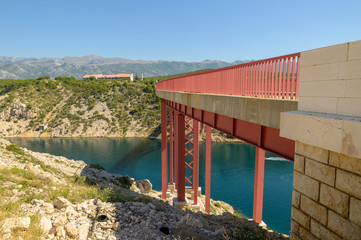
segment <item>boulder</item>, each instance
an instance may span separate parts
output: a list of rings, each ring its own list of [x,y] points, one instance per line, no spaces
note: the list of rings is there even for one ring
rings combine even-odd
[[[56,201],[54,203],[54,207],[58,209],[61,209],[70,205],[72,204],[66,199],[62,197],[58,197]]]
[[[57,216],[53,222],[53,225],[56,227],[60,226],[64,226],[65,225],[67,221],[67,217],[65,213],[62,213],[58,216]]]
[[[52,224],[51,220],[45,217],[41,217],[40,222],[39,224],[41,229],[46,233],[48,233],[51,228],[52,228]]]
[[[74,223],[72,222],[70,222],[65,225],[65,230],[68,235],[69,236],[73,238],[76,238],[78,233],[77,230],[77,229]]]
[[[200,219],[197,217],[189,213],[188,213],[184,216],[183,216],[178,224],[178,227],[183,228],[188,226],[196,228],[203,228],[203,225]]]
[[[7,233],[14,229],[23,230],[28,230],[30,225],[30,217],[19,217],[17,218],[9,218],[4,220],[2,224],[1,231]]]
[[[66,233],[63,227],[62,226],[58,226],[56,229],[56,235],[58,239],[65,239],[66,235]]]
[[[136,186],[140,189],[141,193],[149,193],[152,189],[152,185],[148,179],[145,179],[141,180],[137,180],[136,182]]]
[[[89,222],[84,222],[86,223],[82,224],[78,227],[78,235],[79,235],[78,239],[81,240],[87,240],[88,238],[89,228],[90,226]]]

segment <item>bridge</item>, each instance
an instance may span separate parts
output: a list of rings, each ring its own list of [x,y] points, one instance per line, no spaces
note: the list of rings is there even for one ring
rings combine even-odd
[[[297,239],[304,236],[322,239],[358,239],[361,233],[361,41],[357,41],[228,67],[174,78],[157,83],[156,94],[161,98],[162,154],[162,198],[167,199],[167,191],[177,191],[177,197],[174,201],[175,205],[183,206],[187,205],[198,206],[199,176],[199,130],[205,127],[206,135],[205,211],[210,213],[211,129],[216,129],[256,147],[253,212],[253,220],[262,223],[263,189],[265,150],[294,162],[294,187],[292,198],[291,238]],[[187,203],[185,195],[187,184],[192,192],[193,203]],[[169,138],[170,158],[167,150]],[[170,171],[168,180],[168,163]]]

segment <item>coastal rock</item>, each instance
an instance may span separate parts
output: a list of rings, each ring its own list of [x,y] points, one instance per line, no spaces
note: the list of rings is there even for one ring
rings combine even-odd
[[[1,231],[6,232],[12,232],[10,231],[14,229],[23,230],[28,230],[30,225],[30,217],[20,217],[18,218],[9,218],[4,220],[2,224]]]
[[[203,225],[200,219],[199,219],[195,216],[189,213],[188,213],[184,216],[183,216],[178,224],[179,229],[180,228],[184,228],[188,226],[198,228],[202,228],[203,226]]]
[[[39,224],[41,229],[45,232],[47,233],[52,228],[52,224],[51,220],[45,217],[41,217],[40,222]]]
[[[90,224],[91,223],[87,222],[83,224],[81,224],[78,228],[78,239],[81,240],[87,240],[89,231]]]
[[[58,209],[61,209],[70,205],[72,204],[66,199],[62,197],[58,197],[56,201],[54,203],[54,207]]]
[[[74,223],[72,222],[70,222],[65,225],[65,230],[68,235],[73,238],[76,238],[78,233],[77,234],[77,229]]]
[[[59,226],[56,228],[56,235],[58,239],[65,239],[66,235],[66,232],[64,228],[65,227]]]
[[[136,182],[136,186],[140,189],[141,193],[149,193],[152,189],[152,185],[148,179],[145,179],[141,180],[137,180]]]
[[[64,226],[67,222],[67,217],[65,213],[62,213],[56,217],[55,218],[54,222],[53,220],[53,225],[56,227],[60,226]]]

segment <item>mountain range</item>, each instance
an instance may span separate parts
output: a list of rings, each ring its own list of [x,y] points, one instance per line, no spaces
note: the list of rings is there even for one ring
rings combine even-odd
[[[0,56],[0,79],[13,79],[36,78],[40,76],[47,75],[53,78],[57,76],[72,76],[79,78],[87,74],[106,74],[131,73],[139,75],[144,74],[144,77],[151,77],[156,75],[163,76],[205,69],[213,69],[249,62],[248,60],[242,61],[226,62],[218,60],[207,60],[199,62],[172,61],[162,60],[153,61],[139,60],[133,60],[122,58],[106,58],[95,55],[90,55],[81,57],[64,57],[54,58],[50,57],[38,58],[12,57]]]

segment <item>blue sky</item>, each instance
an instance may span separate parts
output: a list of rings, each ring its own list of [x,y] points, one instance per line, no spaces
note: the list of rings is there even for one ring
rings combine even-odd
[[[216,59],[227,61],[268,58],[350,41],[361,40],[361,1],[306,0],[298,1],[285,1],[197,0],[158,0],[46,0],[0,0],[0,56],[33,57],[47,57],[80,56],[94,54],[106,57],[120,57],[132,59],[201,61],[208,59]]]

